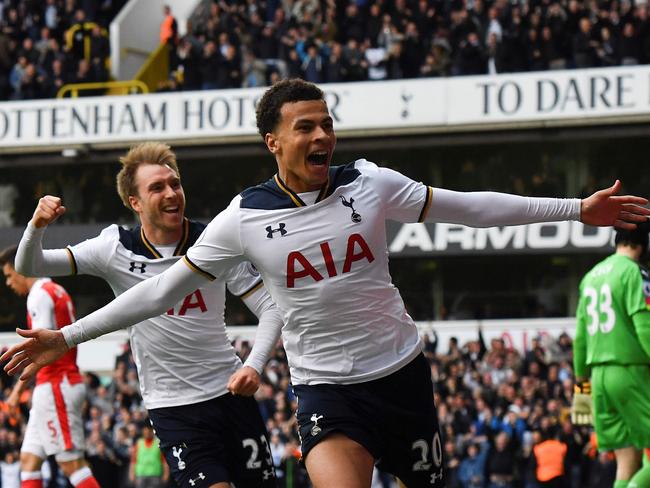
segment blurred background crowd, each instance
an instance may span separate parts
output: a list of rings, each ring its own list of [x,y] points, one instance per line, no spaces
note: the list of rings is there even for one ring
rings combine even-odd
[[[556,469],[537,447],[545,443],[547,447],[558,452],[563,461],[559,475],[566,488],[595,488],[612,486],[615,472],[615,463],[610,453],[598,452],[594,436],[588,428],[576,428],[570,422],[569,409],[573,386],[571,338],[565,334],[553,339],[548,336],[534,338],[528,351],[523,354],[508,348],[501,339],[493,339],[486,345],[479,330],[476,340],[461,345],[452,337],[447,344],[438,344],[435,335],[424,337],[425,353],[430,363],[435,386],[435,396],[443,438],[442,443],[450,488],[538,488],[540,470]],[[129,348],[126,344],[124,353],[118,357],[112,377],[85,373],[88,396],[84,412],[88,457],[96,477],[103,487],[128,488],[133,486],[130,476],[134,447],[149,422],[139,394],[137,374]],[[289,372],[284,350],[278,345],[266,367],[256,397],[269,431],[271,452],[282,488],[306,488],[310,486],[300,461],[300,444],[296,428],[296,404],[290,384]],[[28,391],[22,398],[19,411],[11,411],[3,400],[0,404],[0,458],[5,460],[0,466],[3,476],[12,476],[11,466],[16,463],[30,400]],[[382,488],[394,487],[392,480],[380,473],[376,473],[375,487]],[[242,359],[250,352],[251,344],[239,340],[233,343]],[[1,376],[4,398],[8,397],[13,379]],[[66,488],[66,480],[52,475],[50,487]]]
[[[650,23],[647,4],[623,0],[534,0],[528,1],[482,0],[223,0],[202,2],[188,23],[186,33],[181,38],[171,10],[166,11],[169,21],[161,24],[161,41],[170,44],[170,77],[159,90],[192,90],[267,86],[279,78],[298,76],[317,83],[467,75],[643,64],[650,61]],[[109,24],[125,2],[121,0],[49,0],[42,2],[26,0],[5,0],[0,3],[0,100],[54,97],[63,84],[109,80],[110,69]]]

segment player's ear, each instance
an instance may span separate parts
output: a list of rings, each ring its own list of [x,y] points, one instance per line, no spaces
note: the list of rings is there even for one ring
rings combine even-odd
[[[266,145],[270,152],[274,154],[278,153],[279,147],[279,142],[278,140],[273,133],[267,133],[264,138],[265,142]]]
[[[127,198],[129,199],[129,203],[131,207],[135,212],[139,212],[141,211],[141,207],[139,199],[136,197],[131,195]]]

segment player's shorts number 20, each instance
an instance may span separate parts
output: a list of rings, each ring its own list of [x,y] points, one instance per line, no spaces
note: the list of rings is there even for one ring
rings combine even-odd
[[[583,292],[588,300],[586,307],[586,312],[590,319],[587,325],[587,330],[590,335],[595,335],[599,330],[603,333],[609,333],[614,327],[616,320],[616,315],[612,305],[612,297],[610,285],[605,283],[598,290],[592,287],[585,288]]]

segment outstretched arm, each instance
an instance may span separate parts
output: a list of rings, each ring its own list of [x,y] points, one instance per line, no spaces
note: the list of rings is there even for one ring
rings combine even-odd
[[[578,220],[588,225],[603,226],[615,226],[628,229],[635,229],[636,223],[645,221],[650,214],[650,210],[641,206],[648,203],[647,199],[634,196],[616,196],[622,184],[617,180],[612,187],[597,192],[585,199],[566,199],[527,197],[495,192],[458,192],[437,188],[433,189],[431,207],[425,221],[454,223],[477,227],[486,227],[569,220]]]
[[[64,213],[65,209],[59,197],[47,195],[41,198],[29,223],[20,241],[16,257],[16,270],[24,276],[63,276],[73,274],[74,270],[70,260],[69,251],[63,249],[43,250],[42,241],[46,227]]]
[[[140,283],[128,290],[104,307],[68,326],[56,331],[41,329],[29,331],[16,331],[22,336],[29,339],[10,348],[0,357],[0,361],[11,359],[4,368],[9,374],[16,374],[24,370],[21,379],[27,379],[33,376],[42,366],[50,364],[63,355],[69,348],[113,331],[129,327],[149,318],[162,314],[171,306],[198,288],[206,284],[207,278],[202,274],[194,272],[184,261],[180,260],[164,272]]]

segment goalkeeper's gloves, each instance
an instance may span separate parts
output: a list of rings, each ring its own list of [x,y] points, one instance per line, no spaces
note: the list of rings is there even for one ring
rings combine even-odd
[[[571,420],[574,425],[590,425],[593,423],[592,408],[591,385],[589,381],[575,383],[574,392],[571,410]]]

